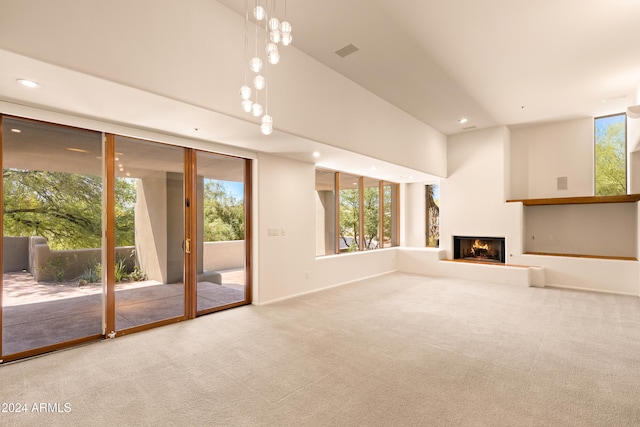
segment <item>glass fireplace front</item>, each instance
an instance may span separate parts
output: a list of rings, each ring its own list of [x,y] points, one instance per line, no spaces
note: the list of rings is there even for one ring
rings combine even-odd
[[[505,263],[505,238],[494,237],[454,236],[454,259],[484,262],[499,263]]]

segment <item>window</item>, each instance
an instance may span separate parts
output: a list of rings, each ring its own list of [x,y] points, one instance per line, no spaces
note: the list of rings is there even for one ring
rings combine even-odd
[[[315,194],[316,202],[316,256],[328,255],[336,253],[336,181],[336,176],[335,172],[317,169],[316,172]]]
[[[614,115],[595,118],[595,196],[622,195],[627,194],[626,175],[626,114],[618,114]]]
[[[327,170],[316,169],[316,256],[321,256],[339,253],[371,250],[398,245],[398,224],[397,215],[398,185],[380,180]]]
[[[383,184],[383,204],[382,209],[384,213],[383,222],[383,234],[382,239],[383,247],[391,247],[399,245],[398,232],[398,185],[393,183],[385,182]]]
[[[377,249],[381,247],[381,234],[382,228],[380,222],[380,206],[381,202],[380,191],[380,181],[369,178],[364,178],[363,209],[364,229],[363,240],[365,250]]]
[[[340,184],[339,193],[339,226],[340,252],[352,252],[361,250],[361,234],[360,225],[361,221],[360,214],[360,178],[356,176],[339,173],[339,180]]]
[[[440,193],[439,184],[425,185],[426,203],[426,247],[439,247],[439,215]]]

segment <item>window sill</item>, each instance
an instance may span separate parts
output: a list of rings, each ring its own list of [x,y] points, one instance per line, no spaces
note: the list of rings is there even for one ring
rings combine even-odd
[[[524,255],[548,256],[555,257],[570,257],[579,258],[598,259],[609,260],[632,261],[638,261],[638,259],[633,257],[608,256],[595,255],[573,254],[552,253],[540,252],[525,252]]]
[[[615,203],[631,203],[640,201],[640,194],[630,194],[632,195],[608,196],[598,196],[578,197],[556,198],[524,199],[515,199],[507,200],[506,203],[521,202],[525,206],[556,205],[579,204]]]

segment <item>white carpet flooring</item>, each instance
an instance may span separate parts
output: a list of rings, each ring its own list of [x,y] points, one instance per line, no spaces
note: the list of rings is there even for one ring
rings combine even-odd
[[[640,426],[640,298],[546,288],[540,289],[395,273],[267,306],[247,306],[156,329],[0,366],[0,410],[27,409],[19,413],[0,412],[0,425],[95,426],[395,426]]]

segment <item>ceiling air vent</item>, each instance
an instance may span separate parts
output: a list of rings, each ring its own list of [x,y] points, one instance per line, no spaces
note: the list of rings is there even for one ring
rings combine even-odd
[[[343,58],[358,51],[359,49],[358,47],[352,44],[348,44],[348,45],[336,51],[335,53],[339,56]]]

